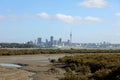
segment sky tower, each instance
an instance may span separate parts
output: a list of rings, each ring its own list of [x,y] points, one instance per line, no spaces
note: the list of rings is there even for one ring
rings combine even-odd
[[[70,44],[72,44],[72,30],[70,33]]]

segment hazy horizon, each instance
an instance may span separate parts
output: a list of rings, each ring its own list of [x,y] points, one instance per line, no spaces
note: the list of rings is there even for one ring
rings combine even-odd
[[[49,39],[50,36],[54,36],[54,39],[59,40],[57,39],[61,38],[65,40],[69,39],[69,35],[72,30],[72,35],[73,42],[86,43],[90,43],[88,42],[95,43],[105,41],[112,43],[120,43],[120,1],[118,0],[61,0],[57,1],[53,0],[26,0],[0,0],[0,6],[1,4],[0,11],[0,43],[3,42],[18,42],[22,43],[30,40],[34,40],[38,38],[38,37],[42,37],[44,42],[45,38]]]

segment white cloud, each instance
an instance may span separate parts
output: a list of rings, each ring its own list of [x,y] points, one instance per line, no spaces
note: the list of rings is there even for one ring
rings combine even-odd
[[[107,4],[106,0],[85,0],[82,2],[78,4],[81,6],[83,6],[93,8],[101,8],[106,6]]]
[[[119,16],[120,16],[120,13],[117,13],[114,15]]]
[[[5,15],[0,15],[0,21],[7,21],[5,20],[9,21],[13,21],[22,20],[27,18],[31,18],[29,19],[39,17],[39,18],[43,18],[49,20],[56,21],[54,20],[60,21],[71,24],[72,23],[86,23],[90,22],[88,23],[101,22],[102,20],[100,18],[96,17],[89,16],[87,17],[75,16],[69,15],[58,13],[54,15],[49,15],[48,13],[42,12],[44,13],[40,13],[36,15],[27,14],[15,15],[11,15],[3,16]]]
[[[73,17],[69,15],[62,14],[58,13],[57,15],[56,13],[56,18],[59,20],[69,23],[73,23],[74,21],[74,17]]]
[[[102,22],[102,20],[101,19],[97,17],[88,16],[84,18],[86,20],[84,21],[91,22]]]
[[[40,13],[36,15],[42,18],[46,18],[49,19],[50,17],[50,15],[44,12]]]
[[[80,16],[75,16],[69,15],[58,13],[52,16],[46,13],[40,13],[36,15],[38,16],[38,17],[47,19],[52,20],[56,20],[68,23],[86,23],[90,22],[88,23],[98,22],[102,22],[102,19],[98,18],[99,17],[94,17],[90,16],[84,17],[83,18]]]

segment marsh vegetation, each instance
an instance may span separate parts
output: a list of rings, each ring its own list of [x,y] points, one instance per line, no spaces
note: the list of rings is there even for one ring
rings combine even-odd
[[[62,58],[59,59],[59,62],[63,64],[64,64],[63,69],[65,69],[66,70],[65,77],[59,80],[120,80],[120,54],[86,54],[84,55],[70,56],[66,56]]]

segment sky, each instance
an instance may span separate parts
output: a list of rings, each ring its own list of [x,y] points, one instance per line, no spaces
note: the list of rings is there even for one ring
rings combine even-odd
[[[0,42],[19,42],[21,43],[26,42],[30,40],[34,40],[33,41],[39,37],[42,37],[43,42],[47,37],[48,40],[50,36],[54,36],[54,39],[58,39],[61,38],[65,41],[70,38],[69,37],[71,31],[72,33],[72,40],[73,42],[86,43],[96,43],[106,41],[106,42],[115,43],[120,43],[120,0],[0,0]]]

